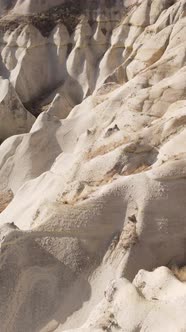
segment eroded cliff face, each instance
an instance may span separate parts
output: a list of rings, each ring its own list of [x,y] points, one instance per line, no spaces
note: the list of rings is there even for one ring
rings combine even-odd
[[[0,318],[1,332],[59,332],[67,330],[80,331],[124,331],[129,332],[144,331],[155,332],[168,331],[183,332],[186,326],[185,269],[167,269],[173,265],[186,265],[186,233],[185,221],[186,165],[186,89],[186,32],[186,0],[174,1],[169,0],[66,2],[37,2],[24,0],[10,3],[12,8],[2,8],[9,2],[2,2],[1,8],[6,10],[0,21],[0,49],[1,53],[0,74],[0,141],[0,195],[1,249]],[[22,8],[18,14],[15,8]]]
[[[64,3],[66,1],[62,0],[53,0],[52,2],[49,0],[1,0],[0,3],[0,12],[3,14],[7,14],[7,12],[12,11],[15,13],[22,14],[27,14],[35,12],[43,11],[47,10],[53,6],[59,5]]]

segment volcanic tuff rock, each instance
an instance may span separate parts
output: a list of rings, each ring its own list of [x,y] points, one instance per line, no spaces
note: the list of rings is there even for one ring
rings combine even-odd
[[[186,0],[100,1],[4,1],[0,2],[1,13],[0,26],[0,84],[1,88],[0,107],[0,202],[1,209],[0,220],[1,259],[0,274],[0,332],[27,332],[97,331],[156,332],[167,331],[184,332],[186,324],[185,269],[178,269],[186,264],[186,215],[185,204],[186,182],[186,31]]]

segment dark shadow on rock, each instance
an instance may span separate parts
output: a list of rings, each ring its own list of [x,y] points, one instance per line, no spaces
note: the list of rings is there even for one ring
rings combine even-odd
[[[64,322],[71,313],[71,310],[78,310],[89,297],[91,292],[89,283],[82,275],[78,276],[76,272],[69,266],[60,261],[47,251],[42,248],[35,240],[27,239],[11,245],[6,249],[1,256],[0,281],[0,298],[1,296],[0,312],[1,332],[9,331],[10,332],[18,332],[22,331],[33,332],[37,332],[56,317],[56,313],[61,303],[65,303],[62,311],[62,315],[59,320]],[[76,283],[78,288],[83,290],[80,297],[77,297],[73,304],[69,307],[65,305],[66,301],[65,299],[69,297],[69,292],[74,291],[76,287],[74,283]]]

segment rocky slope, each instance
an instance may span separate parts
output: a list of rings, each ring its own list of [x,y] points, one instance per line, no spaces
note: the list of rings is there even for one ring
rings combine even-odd
[[[0,318],[1,332],[33,332],[92,331],[159,332],[163,331],[180,332],[186,331],[186,297],[185,288],[186,274],[184,266],[186,262],[185,192],[186,178],[186,59],[186,33],[186,0],[100,1],[4,1],[0,2],[1,13],[0,26],[0,84],[1,88],[0,109],[0,231],[1,246],[0,285]]]

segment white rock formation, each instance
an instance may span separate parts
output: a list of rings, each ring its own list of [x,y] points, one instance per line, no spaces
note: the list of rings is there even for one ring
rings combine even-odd
[[[78,22],[75,28],[69,26],[62,20],[48,28],[39,21],[28,21],[28,16],[14,16],[17,29],[11,30],[12,14],[1,18],[0,25],[4,29],[1,34],[1,91],[8,91],[1,103],[6,118],[13,109],[10,91],[15,98],[26,119],[20,130],[20,121],[11,120],[0,132],[3,140],[8,137],[0,146],[0,200],[11,190],[15,197],[0,215],[1,260],[0,307],[1,332],[31,332],[94,331],[159,332],[164,331],[185,332],[186,320],[185,269],[175,268],[171,270],[167,267],[186,265],[185,188],[186,182],[186,67],[185,0],[145,0],[141,1],[113,1],[84,3],[82,15],[74,18]],[[33,1],[14,2],[14,8],[26,5],[24,13],[36,11]],[[55,3],[46,1],[44,10]],[[35,122],[29,111],[38,116]],[[51,13],[51,21],[56,18]]]
[[[2,13],[2,14],[7,11],[13,11],[14,13],[21,14],[29,14],[35,12],[43,11],[47,10],[53,6],[56,6],[64,3],[66,1],[62,0],[52,0],[54,1],[48,0],[0,0],[0,13]]]
[[[67,331],[76,331],[80,332],[91,331],[103,331],[107,330],[116,331],[124,331],[128,332],[139,331],[155,332],[160,331],[164,332],[165,330],[180,332],[185,330],[186,322],[185,314],[186,302],[185,298],[186,294],[186,285],[182,283],[174,277],[170,270],[164,267],[161,267],[153,272],[147,272],[141,269],[132,283],[125,279],[113,280],[105,292],[105,297],[94,310],[86,322],[81,328]],[[56,331],[63,331],[59,327]]]
[[[0,84],[1,88],[0,93],[0,142],[4,141],[8,137],[15,134],[21,134],[29,131],[31,128],[36,118],[26,110],[17,94],[8,79],[0,79]]]

